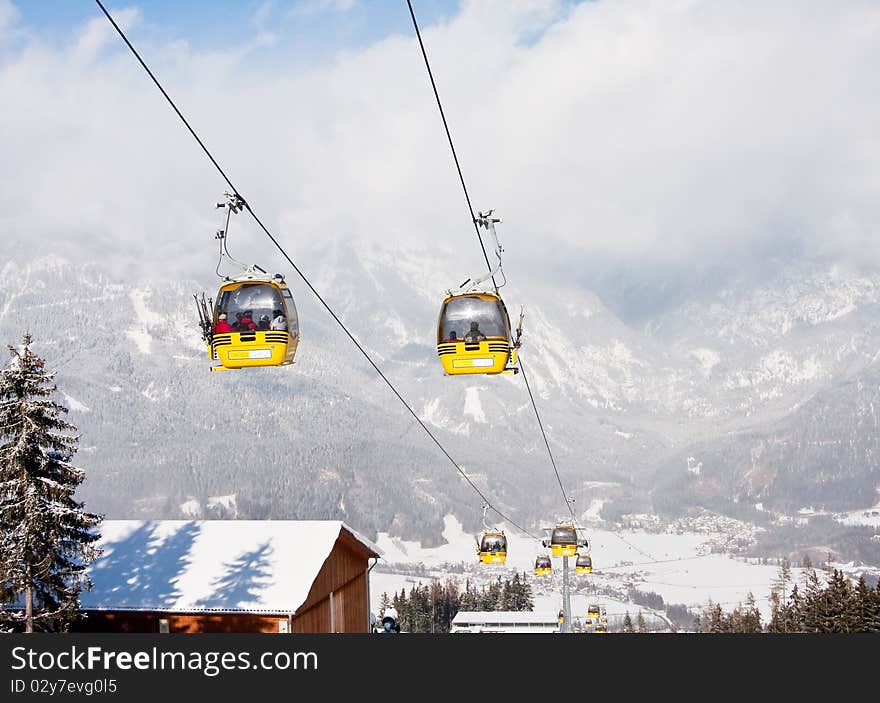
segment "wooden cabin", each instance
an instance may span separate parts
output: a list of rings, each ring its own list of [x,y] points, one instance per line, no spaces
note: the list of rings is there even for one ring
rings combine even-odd
[[[369,572],[382,552],[376,546],[341,521],[249,521],[227,520],[181,521],[106,521],[101,523],[103,555],[89,566],[89,575],[95,587],[81,596],[82,617],[72,630],[82,632],[222,632],[323,633],[370,632]]]

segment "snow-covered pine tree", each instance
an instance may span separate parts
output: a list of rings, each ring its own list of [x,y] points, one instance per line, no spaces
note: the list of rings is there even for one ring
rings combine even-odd
[[[622,632],[627,633],[632,633],[635,631],[631,617],[628,610],[627,610],[623,621]]]
[[[527,579],[524,571],[521,577],[517,574],[514,575],[514,579],[515,605],[510,609],[520,611],[531,611],[534,607],[532,592],[532,588]]]
[[[636,622],[636,631],[640,633],[644,633],[648,632],[647,625],[645,619],[641,610],[639,610],[637,615]]]
[[[703,632],[714,633],[724,632],[726,629],[725,616],[720,604],[714,604],[710,598],[707,608],[704,610],[703,621]]]
[[[52,383],[54,375],[45,369],[45,362],[31,350],[32,337],[27,333],[20,350],[10,346],[12,361],[0,374],[0,537],[2,544],[0,571],[8,593],[6,602],[23,606],[23,613],[14,608],[3,611],[4,620],[27,631],[65,629],[76,616],[81,591],[91,586],[85,571],[86,565],[99,554],[93,543],[99,538],[93,529],[102,521],[100,516],[86,512],[82,503],[76,501],[72,495],[84,479],[84,472],[70,463],[78,441],[75,427],[64,419],[67,409],[49,398],[58,388]]]
[[[805,632],[804,600],[799,591],[797,584],[795,584],[789,597],[784,613],[784,622],[785,632]]]
[[[857,596],[849,579],[840,570],[834,569],[825,589],[817,603],[823,615],[823,632],[852,632],[858,630],[858,617]]]
[[[780,561],[780,566],[777,577],[773,580],[772,587],[773,591],[778,594],[780,602],[784,601],[788,593],[788,585],[793,582],[790,561],[787,557],[783,557]]]
[[[385,614],[386,609],[390,608],[391,602],[388,596],[387,592],[383,592],[380,598],[379,607],[379,611],[378,615],[380,619]]]
[[[762,632],[761,617],[760,612],[758,608],[753,594],[749,592],[746,599],[745,605],[742,611],[740,623],[740,632],[754,633],[758,633]]]
[[[857,606],[857,631],[862,632],[880,632],[880,582],[878,582],[878,589],[870,589],[867,585],[863,574],[859,580],[856,592]]]
[[[820,603],[824,589],[816,572],[812,567],[806,572],[805,583],[805,592],[803,608],[803,625],[806,632],[825,632],[826,617],[830,612],[825,603]]]
[[[512,606],[511,584],[510,580],[505,579],[501,588],[498,601],[496,605],[496,610],[501,611],[506,611],[515,610]]]

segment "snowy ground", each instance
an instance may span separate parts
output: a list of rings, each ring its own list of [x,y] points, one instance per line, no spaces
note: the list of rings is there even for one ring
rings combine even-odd
[[[878,501],[872,508],[853,511],[837,515],[835,519],[847,525],[865,525],[880,528],[880,490],[878,490]]]
[[[711,600],[730,610],[752,593],[766,623],[770,614],[768,597],[779,567],[751,563],[739,557],[711,552],[712,545],[724,541],[727,535],[704,532],[653,533],[635,530],[617,532],[589,529],[594,573],[588,576],[571,575],[573,588],[572,615],[585,614],[589,601],[605,604],[609,616],[627,611],[634,615],[641,607],[625,599],[629,587],[660,594],[666,603],[702,607]],[[371,600],[373,610],[377,610],[381,594],[408,590],[416,583],[428,583],[432,578],[452,576],[481,583],[496,576],[525,571],[535,591],[535,610],[558,610],[561,606],[562,558],[554,558],[554,575],[549,578],[536,578],[532,572],[535,555],[546,551],[535,541],[506,529],[509,545],[507,565],[501,567],[479,566],[475,559],[475,536],[465,532],[455,517],[447,516],[443,535],[447,543],[435,548],[423,548],[419,543],[399,541],[380,532],[377,543],[384,551],[381,569],[371,572]],[[617,597],[595,594],[594,589],[617,591]],[[802,581],[803,575],[799,569],[793,569],[795,579]],[[389,565],[396,573],[384,572]]]

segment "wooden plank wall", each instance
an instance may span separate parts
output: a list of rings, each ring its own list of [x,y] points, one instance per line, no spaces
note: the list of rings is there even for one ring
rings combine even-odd
[[[343,530],[335,543],[333,549],[316,577],[308,596],[293,619],[293,632],[330,632],[330,604],[329,593],[333,591],[334,626],[335,632],[369,632],[368,621],[368,610],[367,571],[370,553],[363,545]]]
[[[358,633],[369,632],[368,626],[367,595],[366,587],[367,581],[367,573],[363,572],[333,593],[334,622],[335,632]],[[300,611],[294,616],[292,625],[294,633],[330,633],[330,601],[329,594],[304,611]]]
[[[131,611],[89,611],[85,619],[81,620],[71,629],[75,632],[159,633],[159,619],[168,619],[170,633],[227,633],[234,632],[257,633],[279,633],[279,621],[287,621],[287,615],[270,615],[243,613],[212,613],[174,614],[155,612]]]

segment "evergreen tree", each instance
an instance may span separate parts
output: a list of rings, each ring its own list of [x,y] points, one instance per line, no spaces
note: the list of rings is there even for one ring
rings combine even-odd
[[[823,589],[818,576],[814,569],[810,568],[806,573],[805,578],[805,593],[803,607],[803,626],[806,632],[822,632],[824,627],[825,611],[824,604],[820,605]]]
[[[646,622],[643,615],[641,610],[638,611],[636,622],[636,630],[640,633],[644,633],[648,632]]]
[[[725,632],[727,629],[727,624],[725,621],[724,614],[720,604],[713,604],[710,600],[704,614],[702,622],[702,632],[716,633]]]
[[[842,572],[834,569],[826,587],[817,592],[813,605],[814,616],[819,632],[854,632],[858,626],[858,607],[856,593],[849,580]]]
[[[517,609],[521,611],[530,611],[534,609],[534,605],[532,587],[531,585],[525,576],[525,572],[523,572],[523,576],[521,582],[521,599],[518,605]]]
[[[500,611],[509,611],[514,608],[511,607],[512,603],[511,584],[510,580],[505,579],[504,583],[499,596],[499,600],[497,604],[496,609]]]
[[[856,631],[863,632],[880,632],[880,591],[874,591],[868,587],[863,575],[862,575],[859,580],[855,595],[856,599],[856,623],[857,621]]]
[[[833,559],[833,555],[831,551],[826,552],[826,558],[823,566],[823,570],[830,574],[833,571],[832,564]]]
[[[411,632],[430,632],[431,618],[431,607],[428,586],[413,586],[410,592],[410,616],[412,625]]]
[[[409,603],[406,596],[405,590],[402,586],[401,592],[393,597],[392,602],[393,607],[397,610],[398,616],[398,622],[404,632],[411,632],[412,620],[410,616],[410,610]]]
[[[627,633],[631,633],[635,632],[632,620],[630,616],[629,611],[626,611],[622,627],[622,632]]]
[[[809,556],[810,555],[805,555],[802,560],[802,569],[805,571],[804,578],[808,578],[809,572],[813,571],[813,566],[812,561]]]
[[[438,578],[433,578],[430,588],[431,622],[430,631],[435,633],[439,632],[443,632],[443,606],[445,598],[445,590]]]
[[[0,374],[0,527],[2,538],[0,573],[7,592],[6,598],[24,604],[24,614],[11,610],[4,611],[4,618],[24,626],[25,631],[66,629],[76,616],[81,591],[92,587],[84,569],[99,553],[93,543],[99,538],[94,529],[100,522],[100,516],[86,512],[72,496],[84,479],[84,472],[70,463],[78,441],[75,427],[62,418],[68,409],[49,399],[58,388],[52,382],[55,374],[45,370],[45,361],[31,351],[32,337],[25,334],[21,351],[10,346],[12,361]]]
[[[778,574],[772,585],[772,591],[778,594],[780,603],[785,598],[788,592],[788,585],[792,582],[791,563],[787,557],[783,557],[780,561],[780,566]]]
[[[871,593],[871,601],[870,608],[874,619],[868,622],[872,632],[880,631],[880,579],[875,588]]]
[[[762,632],[761,616],[753,594],[750,591],[747,595],[745,607],[741,612],[739,627],[735,632],[743,632],[747,633]]]
[[[470,611],[479,610],[476,606],[476,601],[473,589],[468,578],[468,580],[466,580],[465,589],[459,600],[459,610]]]
[[[769,595],[769,600],[771,608],[771,619],[767,626],[767,631],[776,633],[785,632],[785,623],[786,609],[782,601],[780,592],[774,588]]]
[[[804,615],[804,604],[797,585],[795,584],[789,597],[784,616],[784,620],[785,632],[805,632]]]
[[[517,571],[510,582],[508,609],[512,611],[529,611],[533,609],[532,591],[524,572],[523,571],[522,578]]]
[[[460,596],[458,586],[456,580],[450,577],[446,580],[443,608],[443,632],[449,632],[453,618],[460,609]]]
[[[481,601],[482,605],[482,610],[487,611],[499,610],[502,589],[501,580],[499,576],[498,579],[490,583],[488,588],[483,590]]]

